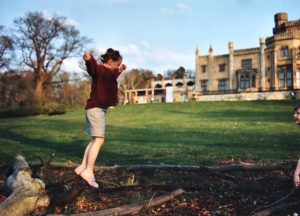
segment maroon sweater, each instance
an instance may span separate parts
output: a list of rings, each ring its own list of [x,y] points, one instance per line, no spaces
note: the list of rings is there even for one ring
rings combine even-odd
[[[98,107],[104,109],[106,109],[111,106],[116,106],[118,101],[118,86],[117,79],[120,74],[118,71],[113,71],[103,65],[98,65],[95,59],[93,57],[88,61],[86,63],[87,71],[92,78],[90,98],[87,101],[85,109],[89,109],[91,108]]]

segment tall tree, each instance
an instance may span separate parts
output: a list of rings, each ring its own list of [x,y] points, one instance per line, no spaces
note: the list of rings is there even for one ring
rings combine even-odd
[[[2,26],[0,26],[0,69],[4,68],[6,67],[7,69],[11,60],[12,54],[13,49],[14,51],[13,42],[12,38],[5,34],[4,31],[4,27]]]
[[[127,72],[124,74],[122,74],[120,78],[119,89],[121,95],[124,96],[126,90],[131,90],[143,88],[150,88],[151,86],[151,81],[154,77],[154,76],[153,72],[149,70],[139,69],[132,69],[131,71]]]
[[[34,72],[35,76],[35,93],[39,102],[42,103],[43,101],[44,90],[50,82],[54,75],[56,75],[60,70],[61,66],[65,59],[77,56],[81,53],[84,45],[90,41],[85,37],[80,36],[80,32],[73,26],[66,23],[66,18],[55,15],[52,17],[47,17],[39,12],[29,12],[23,17],[14,20],[16,37],[16,45],[21,49],[24,64],[31,68]]]
[[[175,78],[176,79],[182,79],[186,74],[186,69],[184,67],[180,66],[177,70],[169,70],[165,73],[165,77],[169,79]]]

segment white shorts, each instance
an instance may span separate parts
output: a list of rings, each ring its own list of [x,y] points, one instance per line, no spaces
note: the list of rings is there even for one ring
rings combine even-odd
[[[104,137],[105,135],[106,117],[106,109],[95,107],[96,108],[87,109],[86,112],[86,129],[85,133],[89,136],[94,137]]]

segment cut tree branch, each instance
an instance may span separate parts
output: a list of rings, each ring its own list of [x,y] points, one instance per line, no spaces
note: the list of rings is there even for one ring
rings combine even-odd
[[[103,216],[120,215],[124,215],[135,214],[145,208],[150,208],[155,206],[160,205],[171,200],[177,196],[185,192],[181,189],[178,189],[174,191],[166,195],[165,195],[155,198],[152,197],[150,200],[148,200],[138,203],[127,205],[122,206],[105,210],[103,210],[95,212],[84,213],[76,214],[72,214],[68,216]],[[49,216],[65,216],[62,214],[49,214],[51,215],[46,215]]]

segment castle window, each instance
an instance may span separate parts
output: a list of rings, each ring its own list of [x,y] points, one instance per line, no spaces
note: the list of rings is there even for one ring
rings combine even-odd
[[[187,84],[187,86],[193,86],[194,84],[194,82],[193,81],[189,81]]]
[[[201,67],[202,71],[202,73],[205,73],[206,72],[206,68],[207,66],[206,65],[202,65]]]
[[[219,72],[224,72],[225,70],[226,64],[219,64]]]
[[[246,77],[245,75],[245,88],[247,88],[245,89],[250,88],[250,78],[248,74]]]
[[[249,75],[244,76],[243,74],[240,79],[240,88],[242,89],[246,89],[250,88],[250,79]]]
[[[244,69],[251,69],[252,67],[252,59],[243,59],[241,62],[241,67]]]
[[[252,87],[255,88],[256,86],[256,78],[254,74],[252,77]]]
[[[287,71],[286,74],[286,81],[287,87],[291,87],[292,85],[292,75],[291,71]]]
[[[292,72],[290,67],[283,67],[279,68],[279,87],[281,88],[288,87],[288,88],[293,86],[293,81]]]
[[[208,81],[206,80],[202,80],[201,83],[201,91],[203,92],[207,92],[208,91],[207,86]]]
[[[299,67],[296,73],[296,84],[299,89],[300,85],[300,69]]]
[[[223,79],[221,80],[219,80],[218,85],[218,90],[221,91],[226,91],[227,89],[227,80]]]
[[[243,89],[245,88],[245,77],[242,75],[240,79],[240,88]]]
[[[287,57],[289,54],[289,50],[287,46],[283,47],[282,47],[280,52],[282,57]]]
[[[177,84],[176,82],[176,87],[180,88],[183,87],[183,83],[179,82]]]
[[[280,71],[279,74],[279,81],[280,87],[285,87],[285,75],[283,71]]]

